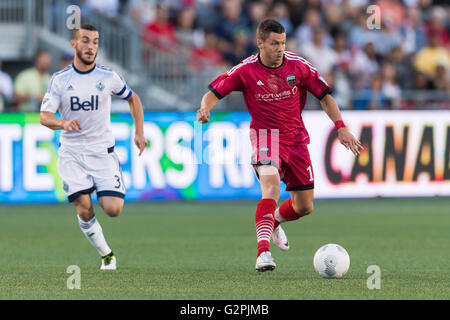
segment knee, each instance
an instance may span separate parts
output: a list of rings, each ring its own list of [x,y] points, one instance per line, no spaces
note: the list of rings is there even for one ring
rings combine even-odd
[[[118,205],[106,205],[108,206],[104,206],[103,209],[106,214],[111,217],[117,217],[121,214],[122,210],[122,206]]]
[[[272,184],[266,184],[263,186],[262,187],[262,198],[268,198],[273,199],[277,202],[279,198],[280,188],[279,184],[274,183]]]
[[[102,208],[107,215],[111,217],[117,217],[121,214],[124,203],[123,199],[112,197],[100,197],[99,199],[99,203]]]
[[[280,185],[278,184],[272,184],[268,186],[265,191],[266,191],[268,197],[269,197],[276,200],[279,198],[280,189]]]
[[[87,221],[88,221],[93,218],[94,214],[89,208],[78,207],[77,210],[76,209],[78,215],[82,220]]]
[[[305,204],[297,204],[293,202],[292,205],[295,212],[301,216],[310,215],[308,214],[312,213],[314,208],[313,203]]]
[[[94,217],[94,213],[92,205],[83,204],[83,203],[76,202],[75,205],[76,211],[78,215],[82,220],[87,221],[88,221]]]

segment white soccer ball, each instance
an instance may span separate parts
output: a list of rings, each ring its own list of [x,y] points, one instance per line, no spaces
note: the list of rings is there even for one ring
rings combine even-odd
[[[326,244],[319,248],[315,253],[313,262],[315,271],[321,276],[325,278],[340,278],[344,276],[347,272],[349,268],[350,264],[350,259],[349,255],[345,249],[341,246],[337,244]]]

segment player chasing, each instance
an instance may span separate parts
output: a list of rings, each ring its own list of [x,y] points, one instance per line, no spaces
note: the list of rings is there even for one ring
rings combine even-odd
[[[99,204],[108,216],[117,217],[123,211],[125,188],[119,160],[114,150],[115,141],[110,127],[111,95],[115,95],[128,101],[135,126],[135,136],[134,141],[141,155],[147,144],[143,130],[143,111],[139,96],[128,87],[123,78],[113,70],[95,63],[98,50],[99,35],[94,25],[82,24],[79,29],[74,30],[70,44],[74,50],[74,59],[73,64],[53,74],[41,106],[40,123],[53,130],[62,129],[57,165],[64,191],[75,207],[78,216],[79,226],[86,237],[102,257],[101,270],[116,270],[116,258],[106,241],[101,227],[94,214],[91,193],[96,191]],[[58,110],[61,115],[61,120],[54,115]]]
[[[251,116],[250,135],[253,151],[252,162],[261,186],[262,198],[256,207],[255,220],[257,239],[257,250],[256,271],[273,270],[276,266],[270,251],[270,238],[283,251],[289,250],[289,243],[285,233],[279,224],[288,221],[294,221],[313,212],[314,177],[308,149],[309,137],[301,116],[308,91],[320,100],[320,104],[337,129],[340,142],[357,156],[362,148],[361,143],[349,132],[343,121],[338,107],[327,84],[312,65],[303,58],[293,53],[285,51],[286,35],[284,27],[275,20],[267,19],[258,25],[256,37],[259,53],[251,56],[213,81],[209,87],[210,91],[203,96],[200,108],[197,112],[197,119],[201,124],[209,121],[210,111],[214,108],[218,101],[233,91],[242,91],[247,108]],[[286,183],[286,189],[292,197],[284,202],[277,208],[280,189],[280,179]]]

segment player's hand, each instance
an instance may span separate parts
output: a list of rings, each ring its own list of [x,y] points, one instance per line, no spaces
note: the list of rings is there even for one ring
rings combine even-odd
[[[74,120],[63,120],[63,121],[62,125],[64,130],[69,131],[76,130],[74,131],[81,132],[81,127],[80,122],[76,119],[72,119]]]
[[[360,150],[364,149],[362,145],[349,131],[345,126],[344,128],[342,128],[338,129],[338,137],[342,145],[344,145],[346,148],[351,150],[355,156],[359,155],[360,154]]]
[[[139,151],[139,156],[141,155],[147,145],[147,141],[143,135],[135,135],[134,141],[140,152]]]
[[[208,123],[209,121],[210,112],[208,110],[201,108],[197,111],[197,121],[200,123]]]

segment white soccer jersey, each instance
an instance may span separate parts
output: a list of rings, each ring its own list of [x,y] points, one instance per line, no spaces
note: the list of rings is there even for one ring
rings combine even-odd
[[[40,110],[55,113],[59,111],[63,120],[69,120],[76,119],[80,122],[81,128],[81,133],[74,131],[62,131],[60,139],[60,143],[65,147],[76,148],[80,146],[87,147],[85,146],[101,145],[107,148],[114,145],[114,139],[110,127],[111,95],[115,95],[124,99],[128,99],[132,96],[132,91],[127,85],[123,78],[112,69],[96,64],[94,68],[86,72],[79,71],[72,64],[58,72],[54,73],[50,81],[47,92],[44,97]]]

